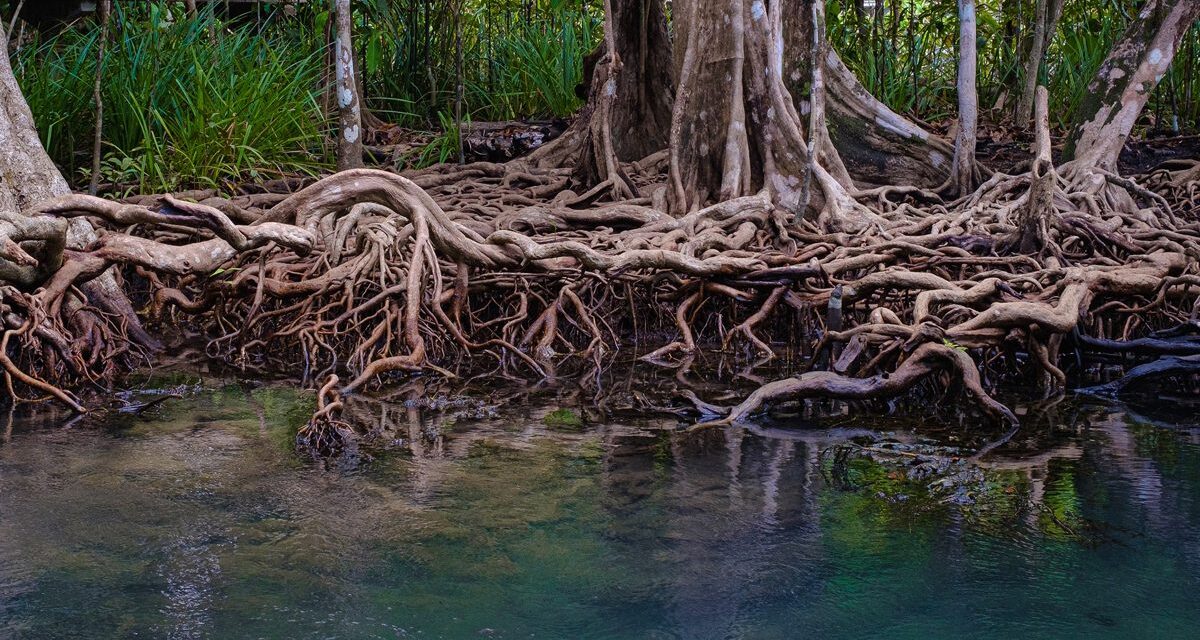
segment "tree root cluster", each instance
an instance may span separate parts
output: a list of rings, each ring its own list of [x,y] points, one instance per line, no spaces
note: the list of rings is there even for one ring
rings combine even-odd
[[[931,379],[961,390],[983,417],[1011,425],[1018,419],[988,393],[1003,379],[1034,379],[1048,392],[1067,386],[1066,366],[1095,351],[1174,359],[1155,366],[1170,373],[1193,372],[1200,345],[1191,333],[1155,333],[1196,322],[1200,306],[1200,221],[1196,216],[1200,177],[1197,165],[1168,167],[1135,180],[1038,161],[1023,175],[994,174],[975,191],[952,202],[917,188],[888,187],[851,193],[851,202],[827,202],[818,219],[796,218],[776,207],[767,193],[731,199],[678,217],[667,215],[661,157],[623,166],[633,196],[611,202],[612,189],[573,192],[568,171],[490,164],[437,167],[405,176],[369,169],[340,172],[295,191],[220,198],[207,193],[141,197],[121,203],[76,194],[42,203],[31,217],[0,218],[0,282],[0,366],[9,395],[22,402],[52,397],[82,412],[82,388],[106,389],[124,367],[155,362],[161,347],[132,333],[129,316],[79,304],[73,291],[115,265],[140,300],[144,323],[201,342],[209,357],[252,372],[291,372],[320,388],[318,412],[301,436],[314,449],[329,448],[342,430],[339,396],[420,372],[450,377],[477,374],[541,379],[567,359],[601,369],[618,353],[633,353],[657,365],[680,366],[703,352],[720,351],[754,367],[804,348],[807,372],[765,385],[732,408],[692,402],[714,424],[738,423],[784,398],[888,399]],[[66,220],[85,216],[102,231],[85,251],[63,249]],[[864,222],[851,233],[835,221],[842,212]]]

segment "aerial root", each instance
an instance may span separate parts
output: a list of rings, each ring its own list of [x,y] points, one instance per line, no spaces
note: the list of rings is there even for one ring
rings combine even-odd
[[[561,173],[519,176],[496,164],[421,172],[410,179],[381,171],[354,170],[327,177],[294,193],[259,201],[207,198],[202,204],[166,197],[121,204],[77,195],[43,205],[34,220],[47,229],[81,215],[103,220],[106,229],[88,250],[61,252],[62,264],[38,292],[0,300],[8,331],[21,342],[15,360],[0,361],[10,379],[36,388],[14,371],[29,370],[40,352],[54,354],[52,368],[36,369],[46,384],[101,379],[93,373],[124,334],[106,314],[80,313],[79,285],[114,265],[132,267],[147,281],[152,318],[191,331],[212,357],[247,371],[299,370],[307,380],[323,380],[317,415],[303,433],[313,448],[332,447],[347,436],[337,416],[339,397],[404,374],[431,372],[450,377],[482,358],[492,360],[502,375],[548,376],[565,360],[587,360],[597,368],[629,338],[670,337],[667,345],[649,344],[643,359],[663,364],[718,343],[726,352],[743,340],[758,358],[772,359],[781,337],[839,347],[829,370],[769,383],[723,414],[722,425],[745,420],[768,403],[785,398],[877,399],[896,396],[935,374],[956,380],[985,414],[1006,424],[1015,418],[984,391],[981,370],[993,381],[998,355],[1014,348],[1028,355],[1003,362],[1009,369],[1042,372],[1050,390],[1066,386],[1068,371],[1057,355],[1062,338],[1078,331],[1101,340],[1127,340],[1182,321],[1200,309],[1200,278],[1193,267],[1200,252],[1200,225],[1173,221],[1186,190],[1166,192],[1167,203],[1139,194],[1147,209],[1118,210],[1095,194],[1075,189],[1071,177],[1047,162],[1020,176],[992,175],[976,192],[949,204],[921,191],[895,189],[857,195],[879,205],[834,201],[829,216],[854,211],[862,225],[781,224],[769,193],[737,198],[675,218],[653,208],[649,197],[574,209],[532,190],[561,182]],[[98,347],[85,356],[71,347],[84,334]],[[1168,184],[1166,176],[1135,180],[1139,188]],[[835,299],[841,304],[836,327],[828,310]],[[1191,357],[1179,348],[1161,354]],[[340,390],[336,373],[350,379]]]
[[[1123,396],[1134,386],[1149,380],[1156,380],[1166,377],[1193,375],[1200,374],[1200,354],[1185,356],[1164,356],[1158,359],[1135,367],[1131,369],[1121,377],[1108,383],[1079,389],[1080,393],[1097,396],[1115,398]]]
[[[345,449],[347,445],[357,439],[357,434],[349,424],[341,419],[341,412],[344,406],[341,396],[336,390],[339,379],[337,375],[330,375],[318,391],[316,410],[308,422],[298,430],[296,437],[296,448],[318,458],[328,458],[335,457]]]

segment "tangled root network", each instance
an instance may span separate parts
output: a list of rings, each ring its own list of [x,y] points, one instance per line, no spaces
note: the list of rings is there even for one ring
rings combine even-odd
[[[661,165],[651,160],[622,168],[641,195],[610,203],[569,189],[570,171],[490,164],[438,167],[404,176],[368,168],[337,173],[295,191],[221,198],[205,193],[137,197],[122,204],[77,194],[42,204],[32,221],[86,216],[103,230],[87,251],[64,251],[61,267],[37,290],[0,289],[6,328],[0,354],[9,392],[52,396],[81,410],[84,401],[62,389],[104,383],[118,362],[153,358],[154,346],[136,338],[121,315],[70,304],[79,285],[114,265],[121,265],[150,323],[200,336],[209,357],[252,371],[292,371],[321,388],[321,407],[306,438],[347,429],[338,420],[339,396],[420,371],[450,377],[489,368],[494,375],[528,378],[551,376],[567,361],[600,369],[625,352],[661,366],[680,366],[702,351],[719,351],[757,366],[801,345],[811,370],[766,384],[733,407],[691,400],[710,425],[740,422],[774,401],[812,398],[883,399],[940,384],[960,390],[986,418],[1015,425],[1013,413],[989,394],[1004,378],[1034,379],[1048,392],[1067,385],[1060,357],[1066,344],[1075,363],[1085,354],[1137,354],[1167,376],[1194,373],[1200,348],[1196,338],[1200,243],[1198,165],[1180,163],[1135,179],[1037,161],[1026,175],[994,175],[971,194],[951,202],[916,188],[883,188],[852,193],[858,224],[838,224],[838,212],[825,210],[817,221],[780,213],[767,193],[726,201],[676,218],[664,213]],[[1119,393],[1124,383],[1099,390]]]

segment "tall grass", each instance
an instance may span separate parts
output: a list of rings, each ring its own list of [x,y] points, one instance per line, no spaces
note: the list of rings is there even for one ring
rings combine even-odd
[[[322,117],[319,102],[322,55],[248,26],[227,30],[210,12],[193,21],[171,21],[163,6],[129,9],[118,3],[112,19],[116,36],[107,49],[103,70],[104,138],[106,180],[134,182],[140,190],[167,190],[199,185],[213,186],[275,174],[314,173],[326,165]],[[49,152],[69,176],[81,178],[91,158],[84,152],[94,128],[92,93],[97,30],[68,28],[49,40],[23,49],[15,69]]]
[[[385,113],[391,121],[410,126],[437,126],[439,114],[452,112],[460,72],[456,60],[461,53],[464,116],[476,120],[500,120],[531,116],[568,116],[581,106],[573,90],[581,80],[583,57],[599,43],[604,17],[599,3],[592,0],[363,0],[358,18],[365,61],[364,77],[368,104]]]
[[[218,184],[280,173],[311,173],[329,166],[328,121],[321,111],[329,21],[328,2],[306,2],[292,18],[266,10],[264,19],[232,25],[205,11],[197,20],[184,19],[180,3],[119,3],[104,69],[106,181],[128,182],[145,191]],[[599,43],[604,25],[601,0],[354,0],[356,34],[367,106],[387,121],[411,128],[452,132],[456,121],[485,121],[570,115],[581,106],[574,89],[582,82],[583,58]],[[956,115],[957,0],[879,0],[864,10],[862,0],[827,0],[828,40],[869,89],[894,109],[928,121],[947,121]],[[78,181],[86,171],[93,127],[92,86],[98,30],[88,21],[21,49],[15,67],[49,151],[70,177]],[[1055,123],[1066,125],[1113,42],[1120,37],[1143,0],[1068,0],[1040,77],[1049,86]],[[1023,44],[1028,36],[1036,0],[978,0],[979,93],[985,119],[995,122],[1010,114],[1021,85]],[[1152,96],[1145,123],[1160,129],[1200,130],[1200,28],[1190,30],[1172,68]],[[448,132],[410,161],[422,164],[455,157],[458,139]],[[673,64],[666,51],[653,64]],[[462,82],[461,109],[456,109],[458,83]]]

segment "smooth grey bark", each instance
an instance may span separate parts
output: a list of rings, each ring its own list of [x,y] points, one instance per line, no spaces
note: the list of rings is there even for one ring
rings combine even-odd
[[[1034,31],[1030,40],[1024,66],[1024,74],[1022,90],[1018,100],[1015,112],[1015,123],[1023,129],[1029,125],[1031,114],[1034,108],[1035,91],[1038,84],[1040,69],[1055,32],[1063,10],[1064,0],[1035,0]]]
[[[957,195],[966,195],[974,189],[978,173],[975,159],[978,119],[976,7],[975,0],[958,0],[959,26],[959,60],[957,78],[958,108],[958,124],[950,186]]]
[[[352,21],[350,0],[335,0],[335,42],[334,53],[335,81],[338,109],[337,150],[337,167],[339,171],[362,167],[363,163],[362,123],[360,101],[354,68],[355,58],[352,43]]]

